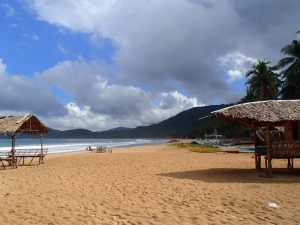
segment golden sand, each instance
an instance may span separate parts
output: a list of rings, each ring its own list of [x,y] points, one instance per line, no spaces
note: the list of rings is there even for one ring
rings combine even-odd
[[[254,168],[254,159],[248,154],[195,153],[164,144],[149,146],[137,147],[116,151],[111,154],[100,154],[87,152],[46,156],[45,165],[35,166],[25,166],[14,169],[0,170],[0,224],[163,224],[300,224],[300,173],[289,174],[286,169],[286,160],[274,160],[274,167],[283,169],[275,169],[273,178],[260,178]],[[270,207],[268,203],[275,203],[279,208]],[[300,161],[295,161],[295,167],[300,168]]]

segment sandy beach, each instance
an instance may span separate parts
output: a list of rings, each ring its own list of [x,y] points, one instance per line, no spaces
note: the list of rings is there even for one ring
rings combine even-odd
[[[104,153],[100,154],[87,152],[55,155],[48,155],[45,160],[45,164],[38,166],[23,166],[16,169],[0,170],[0,193],[1,197],[0,206],[0,224],[300,224],[300,174],[298,170],[292,174],[286,172],[286,160],[274,160],[273,164],[274,168],[274,178],[260,178],[254,168],[254,160],[250,154],[193,153],[167,144],[155,145],[138,147],[119,150],[113,150],[112,154]],[[295,159],[295,168],[300,168],[300,161]],[[270,207],[268,203],[275,203],[279,208]]]

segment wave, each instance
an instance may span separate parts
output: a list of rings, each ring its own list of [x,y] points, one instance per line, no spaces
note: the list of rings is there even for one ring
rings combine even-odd
[[[49,139],[45,141],[43,147],[48,149],[48,154],[57,153],[61,153],[79,151],[85,151],[86,147],[90,146],[95,149],[97,146],[105,146],[109,148],[118,147],[135,146],[151,144],[162,143],[167,141],[164,139],[100,139],[102,140],[96,139]],[[33,139],[19,139],[17,145],[16,149],[31,149],[40,148],[40,144],[37,140]],[[11,151],[11,143],[6,140],[0,140],[0,151]]]

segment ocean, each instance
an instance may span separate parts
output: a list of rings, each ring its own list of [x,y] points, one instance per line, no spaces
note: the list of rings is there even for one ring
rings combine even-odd
[[[109,148],[122,147],[137,146],[155,144],[163,143],[167,142],[167,139],[46,139],[46,137],[43,141],[44,148],[48,148],[48,153],[50,154],[71,152],[78,151],[84,151],[89,145],[93,148],[100,146],[105,146]],[[16,139],[16,149],[33,149],[40,148],[40,142],[39,137],[35,139]],[[11,150],[11,139],[7,138],[8,139],[0,139],[0,152],[9,151]]]

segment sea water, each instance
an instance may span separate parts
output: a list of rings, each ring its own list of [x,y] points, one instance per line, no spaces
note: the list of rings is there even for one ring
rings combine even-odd
[[[48,154],[58,153],[62,153],[78,151],[84,151],[89,146],[95,148],[98,146],[105,146],[109,148],[122,147],[137,146],[155,144],[164,143],[168,141],[165,139],[46,139],[46,137],[43,141],[43,147],[48,149]],[[33,149],[40,148],[40,138],[34,139],[16,139],[16,149]],[[7,138],[8,139],[0,139],[0,152],[7,151],[11,151],[11,139]]]

